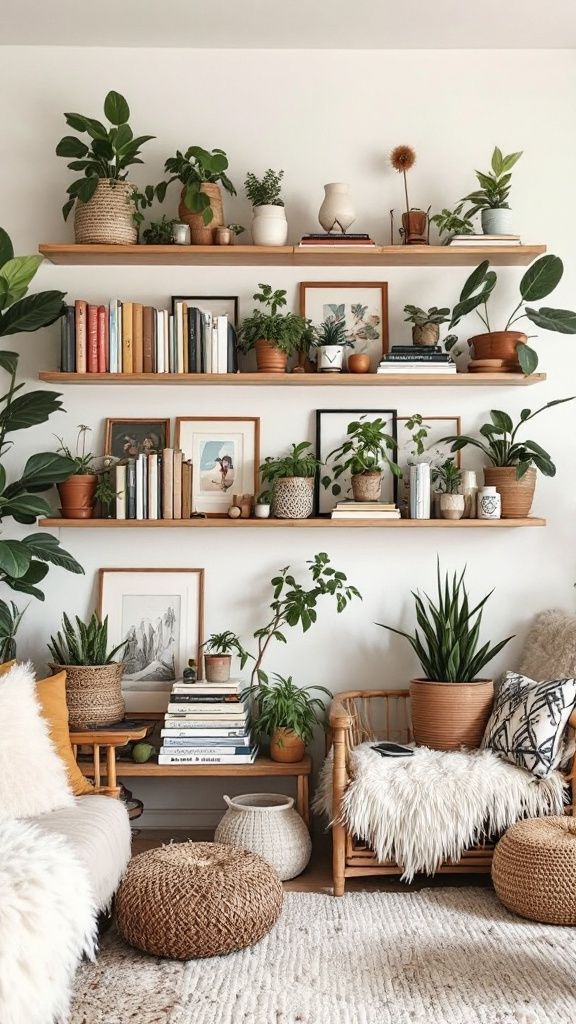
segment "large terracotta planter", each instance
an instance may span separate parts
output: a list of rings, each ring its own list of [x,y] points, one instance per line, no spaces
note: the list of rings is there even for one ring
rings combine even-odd
[[[95,493],[98,477],[94,474],[77,474],[62,482],[57,484],[61,505],[62,514],[64,518],[77,519],[87,519],[92,517],[95,498]]]
[[[74,211],[74,223],[75,243],[80,244],[136,244],[139,234],[133,218],[135,208],[131,198],[135,186],[129,182],[110,179],[100,179],[93,196],[87,204],[77,199]]]
[[[258,339],[255,346],[257,366],[258,372],[271,373],[286,373],[288,355],[279,349],[272,342],[265,339]]]
[[[378,471],[374,472],[366,472],[352,475],[351,479],[352,491],[354,500],[358,502],[379,501],[381,496],[382,478],[382,473]]]
[[[272,760],[282,763],[294,763],[302,760],[305,752],[305,745],[303,740],[295,733],[291,729],[285,728],[277,728],[271,737],[270,754]]]
[[[461,683],[439,682],[422,679],[413,679],[410,684],[410,698],[413,734],[416,743],[438,750],[450,750],[465,746],[471,748],[479,747],[491,712],[493,700],[493,680],[483,679]]]
[[[206,681],[210,683],[225,683],[230,679],[231,661],[231,655],[221,655],[205,654],[204,657]]]
[[[219,185],[214,183],[206,183],[201,186],[200,191],[209,197],[213,214],[213,218],[207,226],[204,222],[202,214],[192,213],[184,203],[185,187],[182,191],[178,210],[179,220],[190,227],[191,245],[210,245],[215,244],[215,232],[217,228],[223,226],[224,222],[222,195]]]
[[[484,472],[485,484],[489,486],[495,486],[501,497],[501,518],[525,518],[529,516],[533,500],[536,482],[536,471],[533,467],[529,468],[521,479],[517,480],[515,467],[485,467]]]
[[[469,339],[469,345],[473,347],[475,360],[488,360],[501,359],[505,364],[502,369],[514,372],[520,372],[520,366],[518,361],[517,350],[518,345],[527,343],[527,336],[523,332],[515,331],[501,331],[477,335]]]
[[[51,663],[50,667],[54,673],[64,670],[66,674],[66,701],[69,713],[69,724],[71,728],[88,728],[96,726],[109,726],[123,720],[125,713],[125,705],[122,693],[122,680],[124,665],[119,661],[99,666],[64,666]]]

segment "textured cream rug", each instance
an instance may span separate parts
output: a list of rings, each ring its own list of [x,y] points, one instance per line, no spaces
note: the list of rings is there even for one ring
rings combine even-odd
[[[95,965],[85,964],[79,969],[71,1024],[470,1024],[573,1024],[576,1014],[575,964],[576,958],[576,929],[537,925],[511,915],[499,904],[491,890],[468,888],[399,893],[357,893],[339,899],[317,894],[287,893],[283,915],[274,930],[253,948],[226,957],[180,963],[143,956],[109,934]]]

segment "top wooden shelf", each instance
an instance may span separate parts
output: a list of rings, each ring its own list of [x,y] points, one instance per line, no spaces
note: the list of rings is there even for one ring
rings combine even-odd
[[[488,258],[495,266],[524,266],[546,251],[545,245],[495,246],[377,246],[373,249],[358,247],[341,250],[328,249],[311,251],[292,246],[267,247],[244,245],[222,246],[138,245],[82,245],[59,243],[44,243],[39,246],[40,253],[50,262],[61,265],[216,266],[303,266],[343,267],[414,266],[470,266]]]

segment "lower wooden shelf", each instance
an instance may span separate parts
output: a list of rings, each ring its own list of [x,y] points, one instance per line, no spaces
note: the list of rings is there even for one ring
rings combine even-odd
[[[56,371],[44,371],[39,374],[39,379],[47,383],[61,385],[124,385],[179,386],[192,385],[207,386],[310,387],[329,388],[346,386],[355,387],[381,387],[445,386],[456,387],[530,386],[546,380],[546,374],[537,372],[527,376],[521,373],[451,373],[419,374],[397,372],[394,376],[372,373],[363,374],[345,373],[271,373],[249,372],[221,374],[213,374],[101,373],[71,373]]]
[[[491,520],[470,519],[452,520],[437,519],[423,520],[399,519],[386,520],[374,519],[338,519],[322,518],[298,519],[230,519],[226,517],[211,517],[206,519],[146,520],[86,519],[82,520],[59,518],[43,518],[38,521],[38,526],[53,529],[65,528],[78,529],[173,529],[295,529],[415,529],[432,528],[447,529],[490,529],[536,527],[543,527],[547,524],[544,518],[537,517]]]
[[[160,765],[155,761],[144,763],[118,761],[116,765],[117,778],[174,776],[187,777],[208,777],[212,776],[235,777],[283,777],[306,776],[310,774],[312,769],[312,761],[310,755],[306,755],[301,761],[294,763],[278,763],[265,755],[257,757],[253,764],[204,764],[188,765],[182,764]],[[88,775],[93,771],[92,764],[81,763],[82,770]]]

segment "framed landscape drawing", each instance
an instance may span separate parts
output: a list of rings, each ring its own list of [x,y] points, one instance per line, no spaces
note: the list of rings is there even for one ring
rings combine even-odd
[[[349,423],[364,417],[371,422],[379,418],[384,419],[386,432],[397,441],[397,411],[388,409],[348,409],[342,410],[325,409],[316,411],[316,456],[324,463],[315,479],[315,515],[328,517],[337,503],[352,498],[351,479],[349,471],[342,474],[336,481],[333,471],[334,461],[328,456],[345,440]],[[381,500],[385,502],[397,502],[398,481],[388,466],[384,467]],[[389,450],[389,457],[395,462],[396,448]]]
[[[121,419],[109,418],[106,420],[104,454],[120,459],[135,457],[142,453],[159,452],[170,445],[170,419]]]
[[[123,661],[125,665],[122,687],[128,711],[165,711],[173,682],[180,678],[189,658],[195,658],[201,672],[201,647],[203,640],[203,603],[204,569],[147,569],[105,568],[99,570],[99,613],[102,619],[108,616],[109,647],[113,647],[128,639]]]
[[[412,417],[400,416],[398,420],[398,456],[396,460],[404,471],[408,465],[410,459],[421,454],[429,457],[433,466],[440,465],[450,457],[454,458],[456,465],[461,466],[461,452],[451,453],[449,443],[439,444],[440,439],[446,436],[457,435],[461,434],[461,418],[457,416],[422,416],[423,423],[419,426],[415,425],[411,430],[408,424]],[[412,439],[417,432],[427,433],[421,438],[420,445]],[[425,451],[419,452],[418,447],[423,447]]]
[[[343,321],[346,327],[346,333],[353,346],[350,352],[370,354],[371,371],[375,372],[383,354],[387,353],[389,343],[388,320],[388,286],[386,282],[331,282],[316,281],[300,283],[300,313],[317,327],[326,320]]]
[[[258,417],[179,417],[176,421],[176,447],[182,449],[186,458],[193,461],[193,511],[203,513],[208,516],[226,516],[234,493],[256,494],[258,489],[259,449],[260,421]]]
[[[239,316],[239,301],[238,296],[197,296],[180,295],[171,297],[173,314],[175,310],[175,303],[179,301],[186,303],[188,307],[197,307],[212,313],[213,316],[226,315],[230,324],[234,327],[237,327]]]

